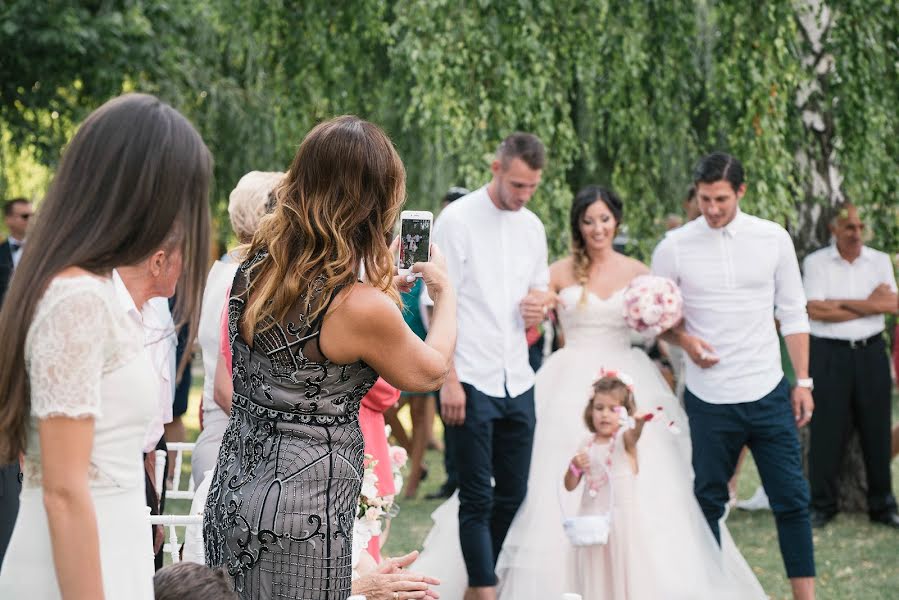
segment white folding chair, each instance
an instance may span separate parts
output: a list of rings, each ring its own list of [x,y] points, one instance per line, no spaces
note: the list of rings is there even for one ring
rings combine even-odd
[[[180,550],[181,545],[178,540],[177,528],[181,527],[196,526],[202,527],[203,519],[203,514],[196,515],[148,515],[150,525],[161,525],[165,527],[166,531],[166,539],[162,549],[163,553],[169,554],[172,563],[177,563],[181,561]]]
[[[186,489],[182,488],[182,479],[184,479],[182,471],[183,459],[184,452],[192,452],[195,446],[195,443],[173,442],[167,444],[168,451],[175,452],[175,458],[173,484],[172,489],[166,490],[166,499],[183,499],[192,500],[195,494],[193,478],[188,475],[187,480]],[[156,450],[155,477],[155,481],[157,490],[161,490],[165,475],[165,466],[166,452],[161,450]]]

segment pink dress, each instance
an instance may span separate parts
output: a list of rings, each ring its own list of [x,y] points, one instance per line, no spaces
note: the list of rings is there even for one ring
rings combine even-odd
[[[229,376],[233,376],[232,357],[232,352],[230,342],[230,336],[228,328],[229,320],[228,310],[229,308],[229,303],[227,300],[224,305],[221,317],[220,348],[220,354],[226,366]],[[226,293],[226,298],[230,298],[231,287],[229,286]]]
[[[365,454],[370,455],[377,461],[374,471],[378,478],[378,491],[381,496],[392,495],[396,493],[393,478],[391,463],[383,413],[397,402],[401,392],[379,377],[375,384],[363,399],[359,412],[359,422],[365,445],[364,450]],[[379,536],[374,536],[369,543],[368,552],[376,562],[380,563],[380,543]]]
[[[587,475],[581,480],[582,496],[579,515],[608,513],[610,495],[612,499],[611,527],[607,544],[576,548],[575,566],[577,575],[578,589],[584,600],[626,600],[660,598],[665,596],[654,586],[653,567],[648,562],[653,554],[645,545],[652,537],[642,530],[636,484],[638,475],[634,471],[632,462],[624,447],[623,439],[619,436],[613,443],[611,473],[611,488],[605,480],[604,467],[608,458],[610,444],[592,444],[589,449],[591,466],[589,477],[598,483],[592,496]]]

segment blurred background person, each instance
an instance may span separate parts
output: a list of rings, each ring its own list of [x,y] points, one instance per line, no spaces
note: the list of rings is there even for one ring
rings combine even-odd
[[[458,486],[457,475],[452,447],[453,442],[451,432],[444,427],[442,445],[437,443],[433,436],[433,425],[435,413],[439,413],[439,394],[435,392],[426,395],[434,399],[410,403],[413,426],[412,439],[416,434],[416,427],[428,433],[428,440],[424,442],[425,448],[430,445],[443,452],[443,460],[447,479],[436,491],[427,495],[426,499],[449,498]],[[427,294],[422,294],[423,285],[417,280],[411,291],[402,294],[404,318],[411,329],[423,339],[426,334],[431,314],[431,307]],[[441,211],[458,199],[470,193],[468,189],[453,185],[442,198],[440,205]],[[401,429],[396,441],[406,448],[414,465],[413,444],[409,436],[405,436],[406,444],[402,444],[405,431]],[[396,409],[388,412],[393,414],[389,422],[393,431],[396,426],[402,427],[402,423],[395,417]],[[406,488],[408,497],[415,496],[408,493],[409,485],[407,480]],[[404,397],[411,397],[414,395],[404,393]],[[416,440],[416,444],[422,444],[421,440]]]
[[[457,487],[454,464],[451,453],[445,445],[451,443],[444,428],[444,444],[439,444],[434,440],[433,426],[437,410],[437,390],[425,393],[402,392],[400,404],[388,410],[385,416],[398,443],[406,449],[409,455],[410,470],[404,486],[406,498],[415,498],[420,481],[426,478],[428,473],[424,458],[426,450],[430,447],[443,451],[447,482],[435,493],[428,494],[428,499],[449,497]],[[423,300],[423,282],[418,278],[411,290],[402,294],[403,310],[404,319],[412,331],[422,339],[426,338],[429,306]],[[450,188],[441,200],[441,211],[454,201],[469,193],[468,189],[454,186]],[[398,416],[399,410],[408,402],[412,426],[411,433],[407,433]]]
[[[24,198],[14,198],[5,202],[4,209],[5,222],[9,236],[0,243],[0,304],[1,306],[13,273],[20,260],[30,220],[34,214],[31,202]]]
[[[868,512],[871,521],[899,529],[896,500],[893,495],[890,469],[891,443],[891,379],[888,353],[884,339],[885,315],[897,313],[897,287],[890,256],[864,245],[863,235],[865,227],[853,205],[847,202],[830,224],[834,243],[807,256],[804,262],[804,283],[811,321],[810,374],[815,381],[816,412],[810,426],[809,467],[813,526],[825,526],[837,513],[837,480],[851,422],[858,429],[866,475]]]
[[[33,214],[32,204],[25,198],[13,198],[4,204],[5,221],[9,235],[0,245],[0,306],[1,306],[14,270],[20,259],[29,221]],[[21,489],[19,461],[0,466],[0,567],[2,567],[5,551],[14,527],[19,505],[19,494]]]
[[[200,484],[206,472],[214,468],[221,442],[231,410],[231,393],[229,365],[220,367],[226,372],[219,378],[225,384],[215,393],[216,372],[220,365],[221,321],[229,290],[246,246],[250,243],[262,217],[270,211],[274,204],[274,191],[283,178],[284,172],[269,172],[251,171],[242,177],[229,195],[228,213],[232,229],[240,246],[213,263],[206,280],[198,330],[198,341],[201,349],[204,374],[201,408],[201,420],[202,428],[192,455],[192,477],[196,486]]]
[[[669,213],[665,218],[665,230],[668,231],[675,229],[683,225],[683,218],[679,215],[673,213]]]

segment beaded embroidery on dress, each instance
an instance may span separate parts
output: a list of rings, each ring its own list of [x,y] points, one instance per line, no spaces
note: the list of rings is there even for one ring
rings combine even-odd
[[[320,351],[318,343],[322,321],[330,299],[315,321],[308,322],[309,307],[292,309],[285,320],[254,336],[251,349],[237,332],[252,267],[265,255],[260,253],[243,263],[236,274],[229,303],[229,333],[233,356],[233,405],[230,420],[224,435],[205,510],[204,531],[207,564],[227,568],[241,599],[300,598],[307,600],[345,600],[351,593],[351,537],[363,471],[363,441],[357,418],[361,400],[377,379],[377,373],[362,361],[344,365],[332,364]],[[323,281],[313,281],[313,302],[319,297]]]

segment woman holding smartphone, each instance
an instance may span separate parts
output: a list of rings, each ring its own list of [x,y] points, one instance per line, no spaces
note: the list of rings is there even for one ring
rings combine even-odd
[[[405,169],[390,140],[379,127],[348,115],[318,125],[305,138],[284,181],[278,190],[275,211],[262,219],[245,261],[238,269],[229,301],[229,332],[233,361],[233,401],[229,424],[224,436],[204,515],[207,564],[226,567],[242,600],[297,596],[310,600],[343,600],[351,594],[351,537],[363,470],[363,441],[357,418],[360,402],[379,375],[397,388],[423,392],[440,387],[448,371],[455,342],[455,300],[439,250],[433,248],[431,262],[417,263],[410,270],[421,274],[436,305],[431,330],[424,342],[408,329],[399,310],[399,294],[394,284],[394,260],[385,237],[392,231],[405,197]],[[397,589],[395,593],[426,590],[424,577],[417,586]],[[360,282],[360,266],[364,267],[366,283]]]
[[[22,256],[0,316],[0,457],[5,464],[25,454],[21,508],[0,576],[0,598],[88,600],[153,598],[153,556],[145,502],[141,445],[156,405],[158,383],[144,347],[144,331],[121,310],[110,274],[113,268],[142,262],[166,240],[175,239],[184,262],[175,319],[195,323],[204,277],[209,225],[207,198],[212,158],[198,133],[180,113],[150,95],[130,94],[109,101],[87,117],[65,151]]]

